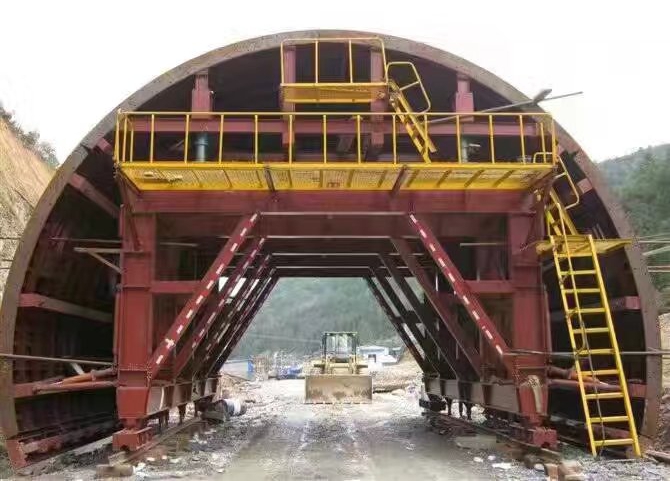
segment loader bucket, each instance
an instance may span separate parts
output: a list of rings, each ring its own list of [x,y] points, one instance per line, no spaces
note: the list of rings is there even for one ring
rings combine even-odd
[[[330,404],[339,403],[370,403],[372,399],[372,377],[368,375],[338,374],[325,375],[321,374],[305,376],[305,403],[326,403]]]

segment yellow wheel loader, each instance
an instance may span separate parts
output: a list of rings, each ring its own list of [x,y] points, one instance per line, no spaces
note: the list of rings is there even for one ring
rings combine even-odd
[[[369,403],[372,399],[372,377],[367,371],[367,364],[360,362],[356,352],[358,341],[356,332],[324,332],[322,339],[322,350],[321,359],[313,362],[309,372],[305,377],[305,403]]]

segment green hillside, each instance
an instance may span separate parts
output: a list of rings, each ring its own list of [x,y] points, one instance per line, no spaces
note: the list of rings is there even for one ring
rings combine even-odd
[[[620,199],[639,238],[662,234],[665,239],[670,238],[670,143],[657,146],[641,149],[633,154],[607,160],[598,164],[601,170]],[[655,285],[663,293],[665,310],[670,306],[670,274],[651,274]],[[670,265],[670,252],[649,258],[648,265]],[[663,246],[654,244],[654,248]]]
[[[280,280],[247,332],[236,351],[235,356],[245,356],[267,350],[294,350],[299,353],[308,353],[318,348],[323,331],[358,331],[361,343],[370,343],[393,339],[397,336],[394,329],[383,313],[363,280],[338,278],[324,279],[287,278]],[[395,345],[400,345],[398,339]]]

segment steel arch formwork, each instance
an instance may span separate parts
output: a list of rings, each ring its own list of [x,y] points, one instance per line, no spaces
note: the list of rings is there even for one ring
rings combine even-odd
[[[0,422],[13,466],[20,467],[113,432],[116,448],[137,449],[147,442],[169,409],[195,402],[202,407],[216,395],[217,370],[229,356],[278,280],[289,277],[342,277],[363,279],[424,371],[426,390],[434,396],[484,406],[489,416],[505,419],[516,436],[537,445],[553,445],[557,433],[582,423],[579,382],[569,378],[570,364],[552,358],[553,351],[571,351],[559,283],[551,267],[544,214],[558,203],[578,204],[568,212],[574,228],[601,241],[600,265],[614,329],[626,328],[626,337],[617,339],[622,352],[660,349],[653,290],[637,246],[618,247],[632,234],[619,205],[609,194],[583,150],[546,114],[518,109],[498,116],[474,112],[529,100],[497,77],[454,55],[404,39],[353,32],[311,31],[268,36],[217,49],[182,65],[139,90],[88,134],[59,170],[35,210],[11,268],[0,317],[0,351],[17,358],[4,360],[0,376]],[[660,358],[628,355],[622,360],[634,421],[643,437],[655,435],[660,399]],[[340,62],[309,72],[317,48],[321,59],[340,58]],[[72,370],[71,363],[100,363],[82,379]],[[627,437],[622,425],[612,425],[607,437]],[[416,278],[421,293],[408,288],[408,278]],[[308,101],[322,104],[307,112],[303,106]]]

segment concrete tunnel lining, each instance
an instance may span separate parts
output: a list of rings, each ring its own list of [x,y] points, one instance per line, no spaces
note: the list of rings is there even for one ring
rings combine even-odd
[[[0,313],[0,349],[7,353],[14,352],[15,323],[21,294],[34,252],[48,218],[73,176],[103,138],[114,129],[116,110],[136,110],[157,95],[200,71],[247,55],[278,48],[283,39],[297,38],[376,36],[382,37],[387,49],[420,58],[466,75],[512,103],[528,100],[521,92],[486,70],[452,54],[427,45],[396,37],[365,32],[310,30],[275,34],[248,40],[217,49],[188,61],[160,76],[133,94],[107,115],[88,133],[60,167],[39,201],[22,238],[10,271]],[[632,237],[633,233],[624,211],[603,180],[597,168],[564,129],[557,125],[557,134],[560,145],[569,152],[576,152],[575,163],[593,186],[600,201],[620,237]],[[638,246],[632,245],[626,252],[641,304],[646,350],[660,348],[659,328],[656,319],[655,292]],[[649,356],[646,361],[647,386],[643,433],[652,436],[657,426],[661,387],[660,358]],[[13,391],[13,379],[11,370],[0,374],[1,423],[4,432],[13,433],[17,431]]]

